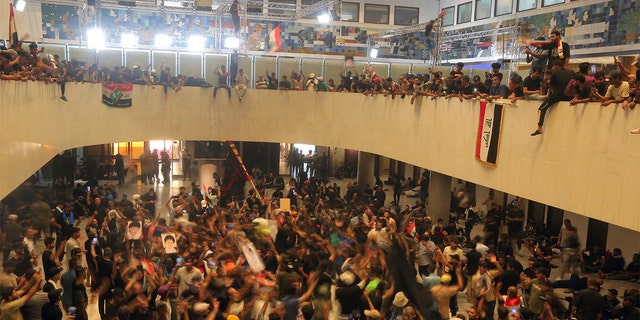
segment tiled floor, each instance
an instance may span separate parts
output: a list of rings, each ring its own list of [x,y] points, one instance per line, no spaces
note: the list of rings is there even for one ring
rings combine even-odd
[[[149,188],[154,187],[158,196],[157,209],[158,213],[168,218],[169,214],[164,205],[171,195],[177,194],[179,188],[183,186],[190,188],[190,181],[183,181],[180,177],[174,178],[168,185],[144,185],[137,181],[132,177],[121,186],[115,186],[118,182],[111,181],[118,192],[118,195],[127,194],[130,200],[134,194],[144,194]],[[615,288],[621,293],[626,289],[633,286],[639,288],[639,283],[633,283],[628,281],[614,280],[606,280],[600,294],[606,294],[606,289]],[[470,305],[467,301],[465,293],[459,293],[458,298],[460,312],[465,312]],[[91,320],[98,320],[99,316],[97,310],[97,304],[89,305],[88,312]],[[331,179],[331,183],[335,182],[340,186],[343,193],[345,192],[347,183],[353,181],[353,179],[342,179],[344,180]],[[408,198],[404,195],[401,195],[400,206],[407,204],[411,205],[415,202],[416,198]],[[527,265],[526,261],[528,257],[527,253],[523,252],[522,256],[517,256],[517,258],[523,265]],[[551,280],[559,276],[559,268],[551,269]],[[472,231],[472,235],[481,233],[482,226],[478,226]],[[37,245],[38,252],[42,252],[43,248],[43,244],[41,240]],[[556,293],[561,296],[565,296],[564,289],[556,289]],[[387,191],[387,199],[392,198],[392,191],[390,187]],[[553,264],[560,265],[559,258],[554,258]],[[271,196],[273,189],[268,189],[266,196]],[[249,182],[247,183],[246,189],[252,188]],[[288,181],[288,177],[285,177],[285,181]],[[103,184],[107,181],[100,181]]]

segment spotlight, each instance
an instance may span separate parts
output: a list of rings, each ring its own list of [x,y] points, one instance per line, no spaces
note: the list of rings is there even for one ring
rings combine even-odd
[[[101,29],[94,28],[92,29],[87,30],[87,47],[91,49],[94,49],[99,50],[104,48],[105,46],[105,40],[104,35]]]
[[[206,41],[205,37],[194,35],[189,37],[188,42],[188,49],[192,51],[203,51],[205,47]]]
[[[325,24],[330,22],[331,21],[331,17],[328,13],[319,14],[317,18],[319,23],[321,23]]]
[[[130,33],[125,33],[121,35],[121,46],[125,48],[137,48],[138,46],[138,36]]]
[[[156,47],[163,48],[170,47],[172,43],[172,39],[170,36],[163,34],[159,34],[155,36],[154,44]]]
[[[377,58],[377,57],[379,50],[376,48],[371,48],[370,51],[370,58]]]
[[[21,12],[25,9],[26,3],[26,1],[24,0],[18,0],[15,2],[15,6],[14,6],[16,10]]]
[[[226,37],[224,41],[224,47],[228,49],[238,49],[240,45],[240,41],[239,38],[235,37]]]

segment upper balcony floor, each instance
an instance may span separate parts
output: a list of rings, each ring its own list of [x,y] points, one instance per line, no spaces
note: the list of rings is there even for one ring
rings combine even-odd
[[[624,110],[615,105],[604,107],[594,103],[571,106],[564,102],[553,106],[548,114],[543,135],[531,138],[530,134],[536,127],[538,101],[519,101],[514,105],[505,102],[496,167],[488,167],[475,159],[481,103],[471,100],[466,101],[418,98],[413,105],[406,99],[357,94],[292,91],[249,90],[241,103],[235,93],[230,100],[223,91],[214,101],[211,88],[186,87],[164,99],[161,87],[135,86],[131,94],[133,106],[128,108],[111,108],[102,103],[102,84],[67,83],[68,102],[60,100],[58,85],[35,82],[0,81],[0,144],[0,197],[6,195],[57,153],[70,148],[123,141],[160,140],[224,140],[304,143],[360,150],[385,156],[563,209],[638,231],[640,227],[640,198],[633,195],[640,187],[640,174],[636,168],[640,156],[640,135],[630,135],[629,130],[640,126],[640,110]]]

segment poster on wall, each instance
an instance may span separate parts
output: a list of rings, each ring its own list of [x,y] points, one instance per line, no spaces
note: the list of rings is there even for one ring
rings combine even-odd
[[[499,149],[501,130],[503,119],[504,110],[503,105],[482,101],[480,104],[480,109],[475,158],[484,164],[494,167],[497,167],[497,160]]]
[[[132,94],[133,85],[129,84],[103,83],[102,98],[102,102],[108,106],[113,107],[131,107],[132,103],[131,92]]]

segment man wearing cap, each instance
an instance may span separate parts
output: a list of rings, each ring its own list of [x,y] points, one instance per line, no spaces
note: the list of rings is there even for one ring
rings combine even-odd
[[[109,299],[103,308],[99,303],[99,310],[102,319],[106,319],[113,320],[118,319],[118,310],[121,305],[125,302],[125,294],[122,288],[113,288],[110,292],[106,293],[109,295]]]
[[[43,292],[49,292],[56,289],[60,288],[58,282],[61,278],[61,273],[63,269],[59,267],[52,267],[45,272],[45,276],[46,282],[43,287]]]
[[[62,296],[62,289],[54,289],[48,292],[48,298],[49,302],[42,307],[41,311],[43,320],[62,320],[63,314],[59,306],[59,303]]]
[[[211,306],[209,303],[201,302],[195,302],[190,313],[191,313],[188,318],[189,319],[203,319],[209,314],[209,310]],[[229,319],[231,318],[226,318]]]
[[[348,270],[339,275],[342,285],[337,288],[335,292],[335,296],[342,308],[341,309],[342,315],[346,317],[356,311],[357,311],[359,301],[362,296],[362,291],[366,284],[366,276],[358,283],[355,283],[356,275],[351,271]]]
[[[610,319],[615,318],[613,313],[615,308],[620,305],[620,300],[616,297],[618,297],[618,293],[617,289],[608,289],[608,292],[606,296],[603,296],[603,309],[602,320],[606,320]]]
[[[402,314],[403,316],[403,308],[408,305],[409,301],[404,292],[401,291],[396,293],[392,302],[392,307],[390,311],[389,312],[389,316],[387,316],[387,319],[397,320],[398,319],[403,319]]]
[[[450,276],[445,277],[444,275],[441,279],[441,283],[436,285],[431,288],[431,292],[435,300],[437,307],[438,311],[443,319],[449,319],[449,311],[450,301],[451,297],[456,296],[458,292],[464,289],[462,270],[462,266],[455,266],[456,277],[457,283],[453,285],[449,285],[449,281],[452,280]]]

